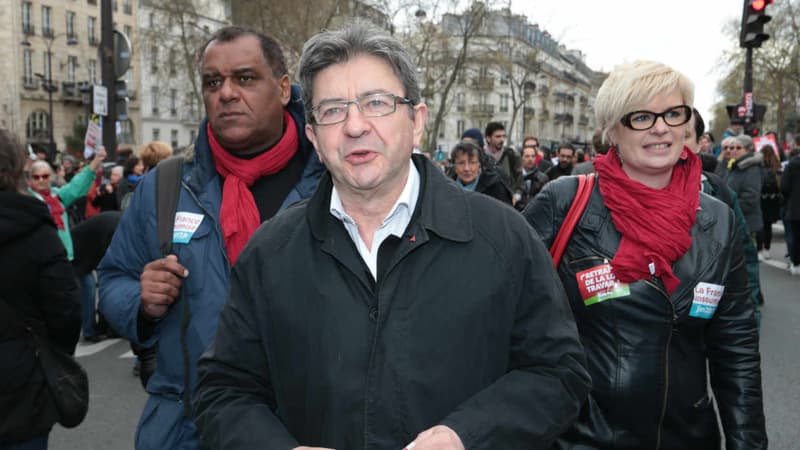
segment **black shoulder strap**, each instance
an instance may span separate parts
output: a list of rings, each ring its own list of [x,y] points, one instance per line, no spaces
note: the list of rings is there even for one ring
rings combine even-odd
[[[172,242],[174,223],[179,195],[181,186],[182,172],[184,160],[182,156],[175,156],[162,161],[157,165],[156,184],[156,207],[159,247],[163,255],[167,255],[171,253],[172,249]]]

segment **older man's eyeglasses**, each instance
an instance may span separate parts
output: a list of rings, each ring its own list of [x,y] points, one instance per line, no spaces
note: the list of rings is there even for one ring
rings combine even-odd
[[[350,104],[354,104],[365,117],[379,117],[388,115],[395,112],[398,103],[414,105],[414,102],[410,99],[387,93],[377,93],[363,96],[351,101],[336,100],[324,101],[312,108],[312,118],[317,125],[330,125],[342,122],[347,118]]]
[[[659,113],[643,110],[631,112],[625,115],[621,119],[621,123],[625,126],[631,129],[640,131],[647,130],[653,127],[660,116],[668,126],[673,127],[685,124],[692,118],[692,110],[690,106],[684,105],[680,105]]]

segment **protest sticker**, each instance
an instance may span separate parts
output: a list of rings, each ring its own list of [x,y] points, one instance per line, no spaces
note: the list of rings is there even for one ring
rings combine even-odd
[[[205,215],[196,213],[184,212],[177,212],[175,218],[173,233],[173,243],[178,244],[185,244],[189,243],[192,237],[199,227]]]
[[[705,282],[700,282],[694,289],[694,296],[689,315],[693,317],[705,319],[711,319],[716,311],[720,300],[724,292],[724,286]]]
[[[630,295],[630,288],[628,284],[619,282],[614,275],[610,264],[604,264],[580,272],[576,274],[579,289],[585,305],[588,306],[611,299]]]

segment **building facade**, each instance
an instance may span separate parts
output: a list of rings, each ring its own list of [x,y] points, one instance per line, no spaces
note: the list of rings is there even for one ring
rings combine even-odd
[[[174,3],[167,0],[143,0],[138,11],[139,34],[138,41],[138,65],[142,82],[141,131],[139,135],[140,142],[161,141],[170,144],[176,151],[194,143],[204,112],[196,55],[196,51],[214,31],[230,23],[230,11],[229,2],[221,0],[195,0],[181,3],[182,9],[174,8]]]
[[[483,131],[488,122],[495,121],[505,124],[508,144],[520,147],[524,136],[537,136],[542,144],[552,148],[562,142],[569,142],[578,146],[588,146],[595,129],[593,101],[605,75],[594,71],[587,66],[583,54],[577,50],[568,50],[537,25],[529,22],[525,16],[514,14],[505,8],[486,12],[477,31],[469,40],[466,63],[451,89],[451,93],[443,104],[436,90],[442,88],[442,80],[425,87],[422,96],[432,104],[430,116],[435,117],[438,108],[443,107],[447,110],[434,142],[428,143],[431,148],[450,149],[459,139],[465,129],[477,127]],[[457,41],[462,39],[467,19],[464,15],[445,14],[439,26],[443,35]]]
[[[3,0],[0,15],[0,39],[8,44],[0,49],[0,73],[8,84],[0,93],[0,102],[3,112],[0,125],[16,134],[20,140],[36,148],[50,149],[51,121],[54,151],[62,152],[68,149],[79,154],[83,149],[82,141],[75,141],[75,134],[86,125],[91,109],[91,86],[103,82],[98,54],[101,37],[100,0],[76,0],[68,1],[42,0]],[[136,20],[136,0],[118,0],[112,2],[114,27],[128,36],[132,35]],[[119,144],[133,144],[133,132],[138,122],[138,102],[134,94],[129,104],[128,120],[122,121],[117,128]],[[138,81],[132,69],[125,76],[128,82],[128,88],[133,94]]]

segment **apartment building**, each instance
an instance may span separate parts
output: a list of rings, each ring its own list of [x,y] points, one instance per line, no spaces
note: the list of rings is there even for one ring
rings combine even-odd
[[[12,131],[24,142],[35,148],[50,148],[51,134],[55,151],[62,152],[67,149],[68,137],[74,135],[75,124],[85,124],[91,108],[89,93],[92,85],[101,83],[101,71],[98,53],[101,37],[100,0],[3,0],[0,16],[0,39],[7,44],[0,49],[0,75],[9,84],[0,93],[1,114],[0,125]],[[138,104],[135,87],[139,81],[131,69],[125,76],[131,99],[128,118],[118,123],[118,143],[135,145],[133,137],[138,120]],[[136,0],[117,0],[112,2],[114,27],[134,39]],[[77,153],[82,152],[82,146],[70,149]]]

